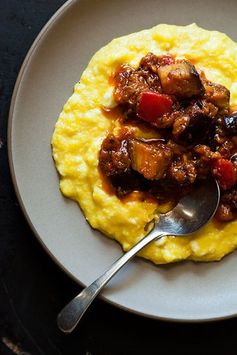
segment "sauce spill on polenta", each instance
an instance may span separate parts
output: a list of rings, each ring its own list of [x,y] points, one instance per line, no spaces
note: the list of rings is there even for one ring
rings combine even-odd
[[[207,79],[225,86],[231,93],[230,102],[233,107],[237,105],[237,44],[225,35],[216,31],[209,31],[199,28],[196,24],[187,26],[159,25],[153,28],[116,39],[100,50],[94,55],[75,88],[74,93],[65,105],[56,125],[52,140],[53,155],[57,169],[60,174],[60,188],[63,194],[79,203],[88,221],[92,227],[98,229],[106,235],[119,241],[125,250],[129,249],[140,239],[145,235],[144,227],[153,219],[159,209],[156,202],[152,200],[143,200],[130,199],[122,201],[103,187],[104,183],[98,168],[98,155],[102,142],[109,132],[116,133],[120,128],[119,119],[113,121],[100,107],[112,108],[116,106],[113,96],[113,82],[111,78],[120,64],[127,63],[134,67],[138,66],[140,59],[150,52],[156,55],[162,55],[168,52],[177,58],[186,59],[205,72]],[[219,260],[237,247],[237,221],[221,224],[211,222],[199,232],[189,237],[182,238],[166,237],[150,245],[139,254],[157,264],[162,264],[186,259],[198,261],[210,261]],[[155,132],[147,138],[159,138]]]

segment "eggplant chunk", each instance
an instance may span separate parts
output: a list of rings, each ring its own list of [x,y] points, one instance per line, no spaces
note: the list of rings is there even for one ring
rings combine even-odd
[[[164,93],[177,96],[178,97],[190,98],[191,97],[203,94],[204,91],[202,82],[198,73],[193,65],[186,61],[181,61],[174,64],[163,66],[158,69],[158,73],[161,83],[162,88]]]
[[[203,80],[203,82],[205,90],[205,96],[209,102],[213,103],[217,107],[222,110],[226,110],[226,112],[228,112],[229,106],[230,96],[230,92],[225,86],[215,83],[205,80]]]
[[[171,149],[164,144],[151,143],[147,143],[134,139],[129,141],[128,146],[129,153],[131,160],[131,164],[133,169],[143,175],[146,179],[153,180],[159,180],[165,176],[166,170],[171,161],[173,155]]]
[[[172,133],[173,135],[173,139],[177,142],[181,142],[184,144],[194,144],[204,141],[208,136],[210,132],[212,123],[217,113],[218,109],[214,105],[210,103],[205,100],[199,100],[193,102],[182,112],[177,117],[173,125],[173,129]]]

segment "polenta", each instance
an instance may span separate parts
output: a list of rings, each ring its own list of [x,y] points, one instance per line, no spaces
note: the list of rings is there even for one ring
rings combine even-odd
[[[111,119],[102,108],[114,109],[117,105],[114,96],[114,81],[111,80],[118,67],[126,63],[136,69],[142,58],[149,53],[160,56],[169,54],[180,60],[187,60],[194,64],[199,71],[203,71],[208,80],[225,86],[230,92],[230,104],[232,108],[237,107],[237,44],[224,34],[216,31],[207,31],[194,24],[186,26],[159,25],[150,29],[115,39],[96,53],[91,60],[75,87],[74,92],[65,105],[56,124],[52,139],[53,157],[60,176],[60,189],[65,196],[78,202],[91,226],[106,235],[117,240],[126,252],[145,235],[145,226],[167,207],[151,199],[138,200],[134,199],[122,200],[116,195],[105,189],[102,175],[98,168],[99,160],[99,153],[102,143],[108,134],[117,134],[121,129],[121,121],[117,119]],[[211,222],[196,234],[186,238],[165,237],[149,245],[139,255],[152,261],[157,264],[162,264],[184,260],[205,261],[217,261],[237,247],[237,219],[226,223]],[[154,129],[143,131],[142,127],[133,127],[136,136],[158,139],[159,135]]]

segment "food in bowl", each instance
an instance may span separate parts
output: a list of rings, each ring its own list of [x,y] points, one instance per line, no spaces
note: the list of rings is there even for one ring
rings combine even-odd
[[[195,183],[211,174],[217,178],[222,190],[222,197],[216,218],[200,231],[189,237],[166,237],[152,243],[139,254],[157,264],[173,262],[188,259],[198,261],[208,261],[219,260],[237,247],[236,194],[236,163],[237,139],[236,135],[237,123],[237,45],[224,34],[214,31],[207,31],[193,24],[188,26],[159,25],[153,28],[116,39],[100,50],[94,55],[76,87],[74,93],[65,105],[56,125],[52,140],[53,156],[60,175],[60,187],[63,194],[79,203],[90,225],[110,237],[120,242],[124,250],[128,250],[147,233],[146,227],[148,223],[174,206],[178,199],[195,187]]]

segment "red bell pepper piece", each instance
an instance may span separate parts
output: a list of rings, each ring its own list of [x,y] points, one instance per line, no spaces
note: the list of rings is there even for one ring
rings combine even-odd
[[[172,112],[171,111],[173,102],[169,95],[163,94],[148,91],[142,93],[138,107],[138,114],[140,118],[146,121],[151,123],[155,122],[158,117],[160,117],[166,113]]]
[[[222,158],[215,160],[213,164],[213,171],[212,169],[213,174],[217,179],[221,188],[225,190],[229,189],[234,185],[235,185],[237,177],[235,168],[232,162],[226,159]]]

